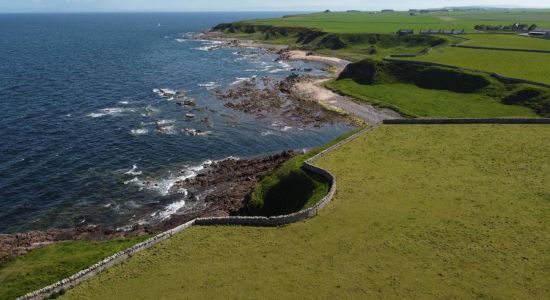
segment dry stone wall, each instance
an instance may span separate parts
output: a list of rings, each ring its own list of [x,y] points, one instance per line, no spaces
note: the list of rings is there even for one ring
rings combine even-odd
[[[370,127],[323,151],[306,161],[303,168],[311,172],[317,173],[329,181],[331,187],[329,193],[313,207],[292,214],[272,217],[256,217],[236,216],[216,218],[199,218],[157,235],[149,239],[130,248],[117,253],[99,262],[92,266],[56,283],[18,298],[18,300],[25,300],[44,299],[72,288],[114,265],[119,263],[131,257],[136,254],[153,246],[194,225],[229,225],[252,226],[279,226],[293,223],[308,219],[318,214],[320,210],[328,204],[332,199],[336,191],[336,179],[331,173],[321,168],[314,166],[312,162],[332,151],[337,149],[369,131],[373,128]]]

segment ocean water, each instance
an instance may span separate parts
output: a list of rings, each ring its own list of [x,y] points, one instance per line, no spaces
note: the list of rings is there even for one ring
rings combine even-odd
[[[175,179],[193,176],[205,163],[229,157],[245,158],[292,149],[299,149],[319,146],[348,131],[349,127],[343,124],[327,125],[320,128],[296,128],[269,118],[261,119],[225,108],[212,94],[214,88],[226,89],[236,82],[252,76],[282,78],[289,75],[292,68],[314,68],[316,73],[322,73],[320,64],[299,62],[276,62],[274,55],[257,50],[217,49],[214,42],[188,40],[185,34],[206,30],[218,23],[244,19],[275,17],[282,13],[174,13],[170,14],[70,14],[0,15],[0,233],[96,224],[117,227],[158,218],[164,218],[186,206],[186,191],[168,192]],[[153,91],[160,88],[183,92],[195,100],[200,109],[193,120],[184,116],[191,109],[178,106],[170,97],[163,97]],[[189,136],[182,131],[187,127],[211,132],[206,136]],[[209,126],[199,121],[205,117],[210,120]]]

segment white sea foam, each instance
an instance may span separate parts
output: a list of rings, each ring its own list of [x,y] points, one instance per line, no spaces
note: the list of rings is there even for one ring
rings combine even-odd
[[[133,185],[142,186],[143,184],[143,182],[137,177],[136,177],[132,179],[124,182],[124,185],[135,184]]]
[[[266,136],[273,135],[276,133],[272,132],[274,131],[268,130],[263,132],[262,131],[261,136]]]
[[[172,89],[166,88],[155,88],[154,90],[153,88],[153,93],[154,93],[161,97],[167,98],[174,97],[177,93],[177,91]]]
[[[148,133],[149,131],[149,130],[145,128],[142,128],[138,129],[134,129],[129,132],[133,135],[144,135]]]
[[[172,215],[179,211],[179,210],[185,206],[185,200],[181,200],[170,204],[162,210],[154,213],[150,216],[156,219],[164,220],[168,218]]]
[[[130,170],[124,173],[127,175],[131,175],[136,176],[142,175],[143,173],[142,171],[138,171],[138,169],[137,165],[134,164],[131,170]]]
[[[174,135],[177,134],[177,131],[174,125],[169,125],[171,126],[162,126],[157,128],[157,132],[164,134],[170,135]]]
[[[121,115],[126,112],[133,112],[136,110],[132,108],[122,108],[116,107],[114,108],[109,108],[101,109],[100,111],[92,113],[90,113],[86,116],[93,118],[97,118],[107,116],[117,116]]]
[[[222,86],[217,82],[208,82],[206,83],[201,83],[197,85],[200,87],[204,87],[208,90],[212,90],[217,88]]]
[[[257,75],[254,75],[250,77],[235,77],[236,81],[232,82],[231,85],[235,85],[239,84],[243,82],[249,81],[253,79],[257,78]]]

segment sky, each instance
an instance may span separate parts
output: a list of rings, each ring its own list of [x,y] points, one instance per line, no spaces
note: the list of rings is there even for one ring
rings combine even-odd
[[[315,11],[327,9],[336,10],[347,10],[351,9],[366,10],[392,9],[405,10],[412,8],[432,8],[454,6],[486,6],[509,7],[550,7],[550,0],[524,0],[520,1],[514,0],[391,0],[387,1],[371,0],[0,0],[0,13],[19,12],[76,12],[141,11],[254,11]]]

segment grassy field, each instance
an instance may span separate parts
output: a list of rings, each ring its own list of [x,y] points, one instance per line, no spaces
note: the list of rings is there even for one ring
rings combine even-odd
[[[223,227],[193,227],[109,270],[65,294],[62,299],[323,299],[434,298],[459,299],[482,298],[542,299],[550,295],[550,179],[549,152],[550,128],[546,125],[456,125],[430,126],[415,125],[411,126],[383,126],[321,159],[317,164],[334,172],[338,181],[338,191],[333,201],[319,216],[307,221],[279,228]]]
[[[60,280],[68,277],[87,267],[92,265],[106,257],[132,246],[146,239],[146,237],[134,238],[104,242],[89,242],[83,241],[58,243],[34,250],[24,256],[0,264],[0,299],[14,299],[27,293],[44,287]]]
[[[433,62],[489,72],[495,72],[501,75],[517,78],[530,80],[550,84],[550,54],[542,53],[534,53],[503,51],[498,51],[471,49],[448,47],[431,50],[431,54],[408,59]]]
[[[517,35],[513,34],[470,34],[465,36],[463,36],[471,40],[462,43],[463,45],[474,46],[491,47],[500,48],[523,49],[542,50],[546,50],[550,51],[550,40],[546,39],[527,37]]]
[[[478,93],[457,93],[449,91],[428,89],[420,88],[412,84],[399,83],[391,84],[385,84],[365,85],[359,84],[349,79],[332,81],[327,86],[332,89],[353,97],[379,106],[392,108],[406,115],[416,117],[441,117],[458,118],[473,117],[477,118],[482,117],[488,118],[493,117],[538,117],[530,108],[516,105],[505,105],[491,97]]]
[[[402,28],[410,28],[418,32],[422,29],[464,29],[468,32],[474,32],[474,26],[483,24],[488,25],[510,25],[517,22],[523,23],[536,24],[541,27],[550,27],[550,10],[511,10],[507,12],[496,11],[445,12],[422,14],[412,16],[407,12],[381,13],[376,14],[365,12],[345,12],[321,13],[291,16],[284,18],[248,21],[246,23],[262,25],[269,25],[285,27],[302,27],[319,29],[327,32],[340,33],[393,33]]]

